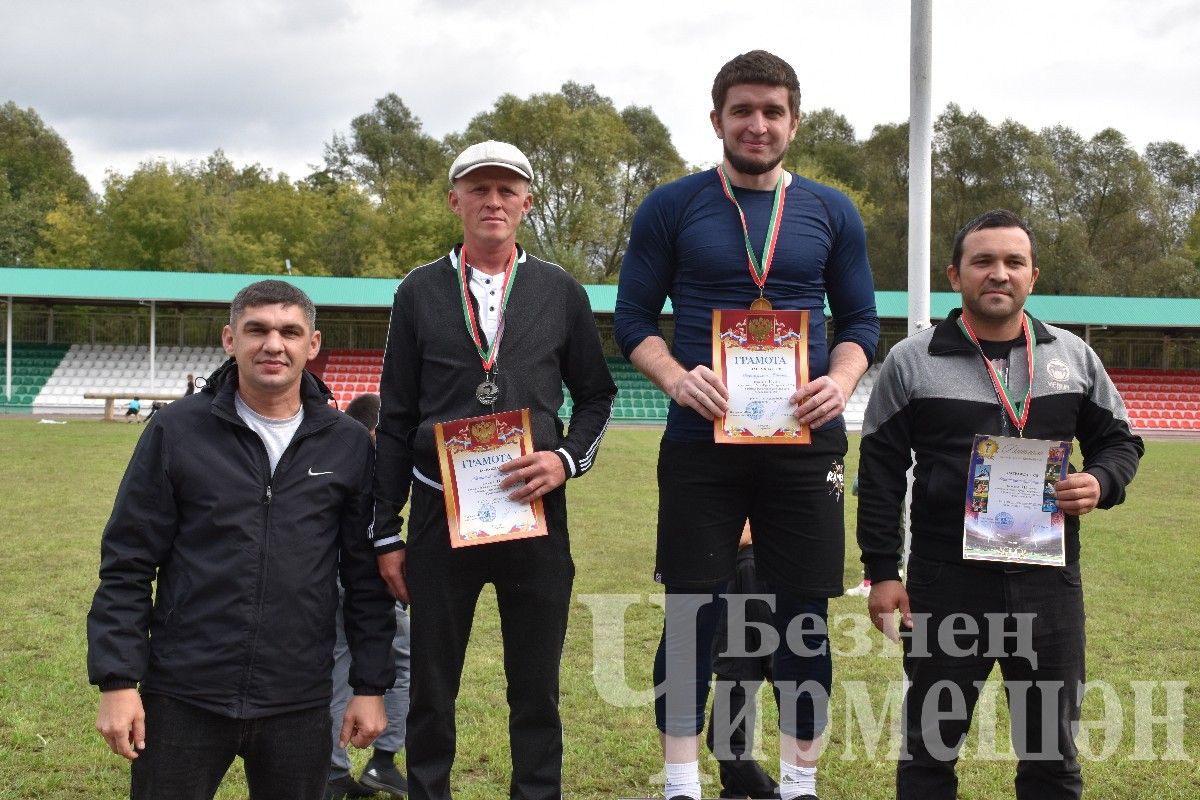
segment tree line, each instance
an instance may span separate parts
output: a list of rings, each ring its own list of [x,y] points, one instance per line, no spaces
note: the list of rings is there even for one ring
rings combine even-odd
[[[618,108],[592,86],[568,82],[558,91],[522,98],[506,93],[459,132],[435,139],[399,97],[389,93],[323,145],[322,163],[298,181],[258,164],[237,166],[220,151],[194,163],[147,161],[128,174],[109,172],[98,196],[75,169],[68,144],[33,111],[9,102],[0,107],[0,265],[279,274],[289,262],[295,274],[394,277],[449,250],[458,237],[459,223],[446,207],[447,170],[455,154],[472,141],[490,138],[510,141],[526,152],[536,173],[536,203],[519,237],[534,253],[561,264],[585,283],[616,281],[634,212],[650,189],[700,167],[685,165],[661,120],[647,107]],[[954,232],[979,211],[1006,206],[1029,219],[1038,237],[1041,293],[1140,296],[1200,296],[1200,155],[1175,142],[1154,142],[1139,154],[1119,131],[1109,128],[1088,139],[1064,125],[1035,131],[1009,119],[996,125],[951,103],[936,120],[934,133],[932,264],[934,289],[946,289],[943,273]],[[879,124],[861,141],[845,117],[827,108],[806,114],[784,161],[790,169],[845,190],[862,210],[877,289],[903,290],[907,280],[908,124]]]

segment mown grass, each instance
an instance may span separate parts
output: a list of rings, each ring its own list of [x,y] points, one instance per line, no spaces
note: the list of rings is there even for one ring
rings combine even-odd
[[[81,421],[58,425],[0,418],[2,515],[0,535],[0,798],[114,798],[128,795],[127,764],[109,752],[92,728],[98,696],[86,682],[84,618],[95,587],[99,536],[140,426]],[[1083,762],[1089,798],[1194,798],[1200,795],[1200,700],[1196,684],[1200,661],[1199,496],[1189,488],[1200,447],[1192,442],[1153,441],[1125,506],[1085,518],[1083,555],[1088,616],[1089,677],[1112,686],[1108,742],[1093,732],[1091,750],[1113,745],[1111,756]],[[661,624],[660,589],[651,581],[656,500],[654,472],[659,431],[648,429],[611,430],[592,474],[570,486],[576,596],[563,666],[563,714],[566,726],[565,791],[570,798],[607,798],[654,795],[661,766],[649,697],[650,667]],[[892,798],[896,718],[882,715],[889,686],[901,678],[897,652],[867,629],[862,599],[840,597],[830,605],[835,632],[835,686],[828,748],[819,778],[822,798]],[[486,592],[479,606],[458,713],[459,751],[454,777],[457,798],[488,800],[507,795],[509,761],[503,673],[494,593]],[[962,798],[1011,797],[1011,761],[1002,699],[995,714],[978,717],[960,767]],[[1164,681],[1185,681],[1181,747],[1188,760],[1162,760],[1168,749],[1167,725],[1158,724],[1138,748],[1133,683],[1153,681],[1156,715],[1166,714]],[[852,542],[854,498],[849,497],[846,585],[858,580],[857,556]],[[774,772],[773,712],[766,703],[761,753]],[[1093,691],[1084,703],[1085,722],[1107,718],[1103,694]],[[240,768],[234,767],[218,797],[246,797]],[[854,700],[869,704],[878,724],[849,709]],[[857,439],[853,439],[846,474],[855,473]],[[710,777],[716,770],[708,760],[701,765]]]

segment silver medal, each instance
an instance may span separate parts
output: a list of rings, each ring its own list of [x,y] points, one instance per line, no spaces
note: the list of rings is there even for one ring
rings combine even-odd
[[[494,406],[499,396],[499,388],[497,384],[490,380],[485,380],[479,384],[475,391],[475,395],[478,401],[483,405]]]

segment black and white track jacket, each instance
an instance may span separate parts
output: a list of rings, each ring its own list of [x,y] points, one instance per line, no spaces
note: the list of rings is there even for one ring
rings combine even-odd
[[[902,547],[901,512],[906,490],[906,470],[915,462],[911,520],[911,553],[921,557],[942,562],[961,562],[968,462],[975,434],[1018,435],[1005,414],[978,350],[961,332],[956,322],[962,311],[956,308],[947,319],[898,343],[887,356],[869,402],[864,421],[859,474],[858,542],[871,580],[896,580]],[[1144,451],[1141,439],[1132,433],[1124,404],[1098,356],[1082,339],[1067,331],[1030,318],[1036,338],[1032,404],[1024,436],[1035,439],[1080,441],[1072,459],[1097,478],[1101,489],[1099,509],[1121,504]],[[1015,396],[1024,397],[1029,381],[1024,345],[1014,348],[1009,359],[1009,387]],[[1067,514],[1065,524],[1067,564],[1079,560],[1079,517]]]
[[[386,553],[403,547],[401,514],[414,480],[441,489],[434,426],[438,423],[492,413],[492,409],[479,403],[474,394],[485,374],[465,323],[457,274],[460,264],[457,247],[449,255],[409,272],[397,289],[391,314],[380,389],[381,409],[378,428],[375,486],[375,552]],[[534,449],[555,452],[562,460],[567,478],[578,477],[591,468],[609,420],[617,389],[608,369],[590,304],[582,286],[562,268],[519,250],[517,270],[505,315],[494,380],[501,389],[495,412],[530,408]],[[563,383],[573,398],[571,419],[566,433],[557,412],[563,401]]]

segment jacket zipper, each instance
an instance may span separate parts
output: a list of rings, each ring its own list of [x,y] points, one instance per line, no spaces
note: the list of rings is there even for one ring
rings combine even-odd
[[[239,422],[259,444],[261,457],[259,467],[265,466],[264,473],[267,477],[264,494],[265,516],[261,551],[256,579],[257,583],[253,622],[252,627],[252,639],[244,670],[241,690],[239,694],[239,715],[244,714],[247,701],[250,682],[257,654],[258,637],[262,622],[262,614],[266,585],[265,576],[269,554],[269,543],[271,523],[271,505],[273,498],[272,478],[269,455],[262,438],[239,418]]]
[[[273,497],[273,475],[270,470],[269,454],[262,439],[239,418],[239,422],[252,434],[259,443],[262,455],[266,460],[266,473],[269,477],[266,483],[264,495],[265,515],[264,537],[259,565],[257,594],[254,614],[253,635],[248,658],[245,669],[239,700],[241,712],[245,712],[251,678],[256,660],[259,635],[262,625],[263,608],[265,597],[267,564],[269,557],[269,542],[271,526],[271,513]],[[294,436],[280,456],[279,464],[282,464],[288,455],[299,442],[328,427],[328,425],[322,425]]]

